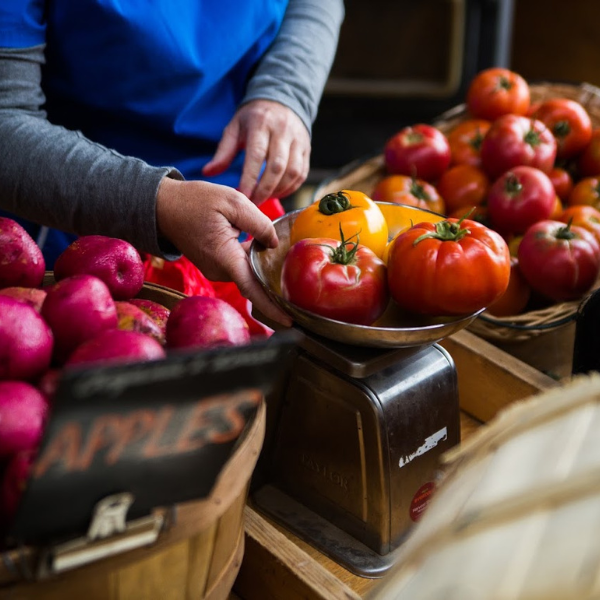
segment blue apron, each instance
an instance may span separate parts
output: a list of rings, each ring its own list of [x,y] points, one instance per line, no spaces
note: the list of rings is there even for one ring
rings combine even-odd
[[[43,69],[42,85],[47,101],[45,108],[50,121],[81,132],[90,139],[128,156],[135,156],[155,166],[175,166],[189,179],[201,179],[201,168],[213,155],[224,128],[230,120],[243,96],[247,81],[258,61],[273,40],[280,26],[288,0],[0,0],[0,47],[24,47],[46,43],[46,64]],[[240,154],[232,168],[222,175],[208,180],[234,187],[238,185],[243,158]],[[46,243],[52,245],[52,255],[74,238],[51,230]],[[54,261],[45,246],[50,268]],[[34,238],[39,227],[29,225]]]

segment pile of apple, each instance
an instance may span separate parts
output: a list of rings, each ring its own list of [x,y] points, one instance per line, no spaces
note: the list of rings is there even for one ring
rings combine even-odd
[[[54,267],[54,281],[45,287],[45,261],[36,243],[20,225],[11,219],[0,217],[0,465],[4,466],[4,475],[0,492],[0,514],[6,518],[14,514],[30,467],[40,443],[60,376],[67,369],[161,359],[166,357],[167,352],[246,344],[250,342],[249,328],[241,314],[225,301],[210,297],[194,296],[181,299],[170,310],[157,302],[135,297],[142,291],[144,271],[143,262],[137,250],[125,240],[96,235],[80,237],[59,256]]]
[[[517,73],[504,68],[492,68],[478,73],[470,83],[462,116],[439,125],[417,124],[403,128],[388,140],[384,149],[385,175],[370,192],[373,199],[412,205],[454,218],[476,219],[505,237],[512,255],[511,280],[505,295],[487,309],[489,313],[504,317],[566,301],[580,300],[596,284],[600,270],[600,127],[596,128],[584,106],[575,100],[559,96],[533,102],[529,83]]]

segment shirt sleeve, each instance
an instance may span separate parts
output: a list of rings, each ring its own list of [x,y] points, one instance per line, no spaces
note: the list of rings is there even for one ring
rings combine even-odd
[[[344,5],[342,0],[290,0],[279,33],[268,51],[262,59],[249,83],[243,103],[258,99],[268,99],[283,103],[299,115],[310,133],[317,114],[318,107],[336,52],[340,29],[344,16]]]
[[[41,86],[41,68],[44,58],[44,45],[25,48],[0,48],[0,207],[14,214],[37,223],[81,235],[100,234],[127,240],[140,250],[169,259],[177,257],[176,249],[158,239],[156,216],[156,194],[163,176],[184,179],[176,169],[153,167],[138,159],[124,156],[89,140],[80,133],[50,123],[41,107],[45,100]]]

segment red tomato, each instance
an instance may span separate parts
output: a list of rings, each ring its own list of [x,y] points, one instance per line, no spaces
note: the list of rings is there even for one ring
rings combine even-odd
[[[499,231],[506,234],[510,233],[517,234],[523,233],[535,222],[548,219],[555,208],[556,194],[551,182],[547,175],[538,169],[526,166],[519,166],[506,172],[494,182],[489,192],[487,204],[492,226]]]
[[[586,147],[582,151],[577,160],[577,166],[581,177],[600,175],[600,128],[592,130],[592,135],[590,140]]]
[[[511,267],[509,283],[505,293],[501,296],[487,308],[487,312],[498,317],[517,315],[523,312],[527,305],[531,296],[531,288],[521,273],[518,264],[517,258],[511,258]]]
[[[382,315],[389,301],[385,264],[369,248],[348,240],[341,241],[328,238],[305,238],[291,246],[285,257],[281,274],[281,286],[282,294],[285,299],[303,309],[327,318],[353,324],[370,325]]]
[[[552,98],[541,103],[533,115],[533,118],[542,121],[550,130],[556,139],[557,143],[557,158],[570,158],[576,155],[584,149],[590,141],[592,133],[592,123],[589,115],[583,106],[576,101],[565,98]]]
[[[466,102],[468,111],[475,117],[492,121],[503,115],[509,114],[520,115],[527,114],[530,104],[530,89],[525,79],[518,74],[505,68],[493,67],[478,73],[471,82],[468,89]]]
[[[444,214],[446,209],[444,201],[434,186],[426,181],[403,175],[389,175],[380,180],[375,187],[372,194],[373,200],[407,205],[429,210],[440,214]]]
[[[554,165],[557,146],[556,140],[545,124],[540,121],[517,115],[506,115],[493,122],[483,141],[481,151],[482,165],[485,172],[493,179],[497,178],[507,170],[520,165],[525,165],[537,168],[548,173]]]
[[[472,220],[448,219],[437,223],[421,223],[400,234],[391,245],[388,261],[388,284],[393,299],[403,308],[412,312],[434,316],[471,314],[489,305],[502,295],[508,286],[510,274],[510,259],[508,246],[500,234]]]
[[[600,211],[589,205],[575,205],[565,208],[558,218],[556,219],[564,223],[570,223],[573,225],[581,227],[591,232],[600,244]]]
[[[472,206],[481,204],[485,200],[490,186],[490,182],[486,174],[479,168],[466,164],[460,164],[452,167],[443,173],[436,186],[444,201],[447,214],[466,206]]]
[[[451,164],[468,164],[477,167],[481,167],[481,145],[484,137],[491,125],[490,121],[479,119],[467,119],[456,126],[452,131],[448,133],[447,137],[451,152]]]
[[[390,173],[407,175],[430,181],[437,180],[450,164],[450,148],[446,137],[438,128],[425,124],[417,124],[404,128],[387,141],[384,148],[384,157],[387,169]]]
[[[565,301],[579,299],[592,288],[600,271],[600,246],[593,235],[582,227],[566,225],[562,222],[546,220],[533,224],[524,235],[519,246],[518,258],[521,271],[533,290],[555,301]]]
[[[552,183],[557,194],[561,201],[566,201],[573,188],[573,180],[571,175],[567,170],[560,167],[554,167],[549,171],[548,175]]]
[[[568,198],[567,204],[571,206],[580,205],[590,205],[600,210],[600,176],[598,177],[587,177],[580,180],[573,188]]]

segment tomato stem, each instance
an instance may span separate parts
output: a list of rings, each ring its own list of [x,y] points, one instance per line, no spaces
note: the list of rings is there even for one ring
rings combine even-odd
[[[466,214],[457,222],[451,222],[446,220],[435,223],[435,231],[424,234],[414,240],[413,245],[417,244],[425,239],[437,239],[443,241],[452,241],[456,242],[472,232],[467,228],[462,228],[462,222],[465,218]]]
[[[413,176],[411,180],[410,193],[418,199],[427,201],[431,201],[430,195],[426,192],[424,184],[417,179]]]
[[[571,240],[577,237],[575,233],[571,229],[573,218],[571,217],[568,222],[567,225],[558,229],[555,234],[555,238],[561,240]]]
[[[352,206],[349,197],[342,191],[338,191],[338,192],[325,195],[319,202],[319,211],[323,214],[328,216],[349,210]]]
[[[340,236],[341,242],[337,247],[331,250],[330,254],[331,262],[346,265],[352,263],[355,259],[359,244],[359,232],[351,236],[347,239],[345,239],[341,223],[339,225]],[[350,241],[356,236],[356,242]],[[347,249],[349,245],[351,249]]]
[[[552,132],[557,138],[561,138],[565,137],[570,134],[571,128],[569,122],[566,120],[555,122]]]

